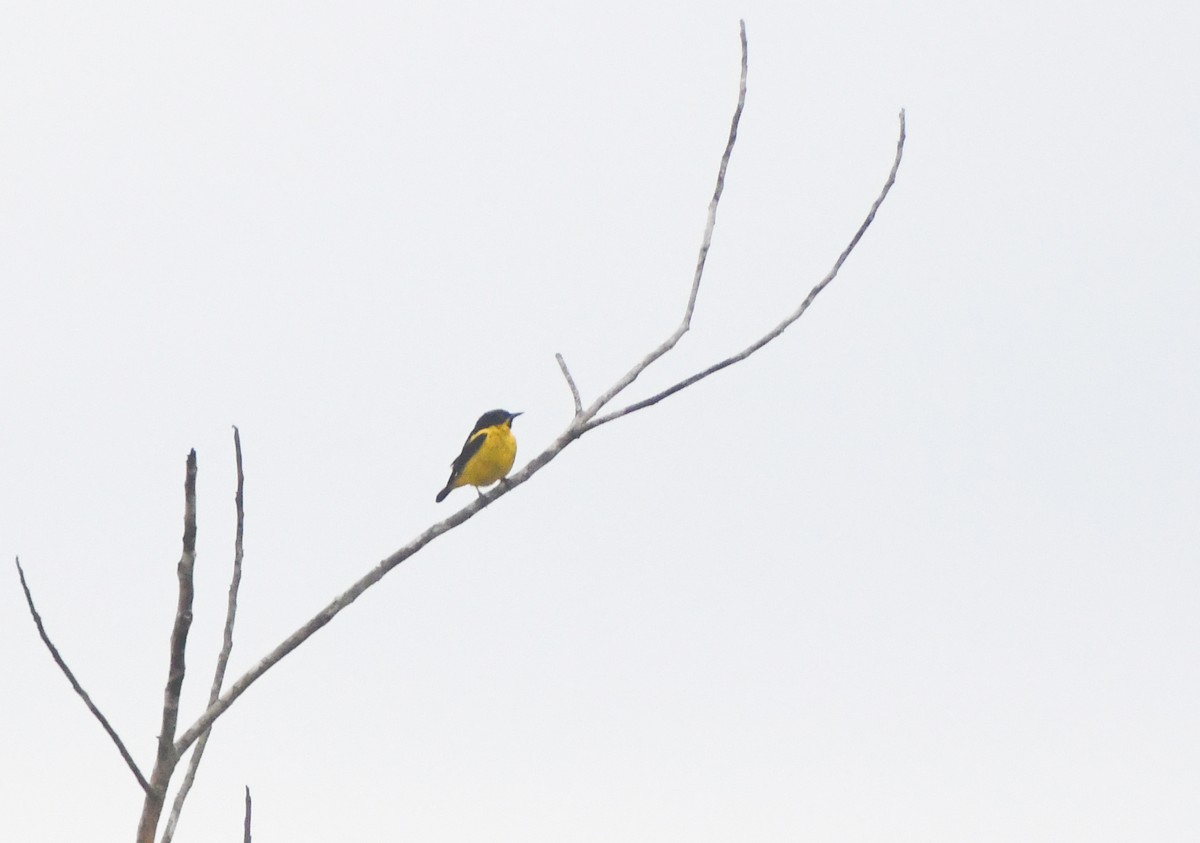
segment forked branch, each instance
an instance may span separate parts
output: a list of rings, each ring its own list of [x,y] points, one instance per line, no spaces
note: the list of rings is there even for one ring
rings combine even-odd
[[[690,327],[714,232],[718,207],[723,193],[726,174],[736,140],[741,118],[744,110],[747,87],[748,63],[748,45],[744,20],[739,22],[741,51],[739,93],[726,144],[720,161],[714,192],[709,204],[704,231],[692,283],[683,316],[679,326],[665,341],[644,357],[631,369],[590,405],[578,421],[581,425],[591,419],[620,393],[631,384],[653,363],[674,348]]]
[[[873,221],[877,212],[894,184],[902,158],[906,136],[905,111],[901,110],[899,114],[899,134],[894,161],[885,183],[865,218],[826,276],[814,286],[796,309],[772,329],[741,351],[706,368],[649,397],[607,414],[594,418],[584,426],[584,431],[589,430],[641,409],[648,407],[728,366],[747,358],[783,333],[787,328],[801,317],[819,294],[836,278],[842,266]]]
[[[184,753],[196,743],[182,787],[177,794],[161,843],[170,843],[182,805],[191,786],[213,724],[257,680],[391,571],[439,536],[455,528],[532,477],[582,434],[629,414],[654,405],[714,373],[749,357],[781,334],[807,311],[812,302],[834,279],[867,230],[895,182],[905,144],[905,115],[900,111],[900,131],[891,171],[866,217],[827,274],[780,323],[745,348],[651,396],[600,415],[604,409],[654,363],[673,349],[691,326],[712,240],[719,206],[746,99],[748,63],[747,37],[744,22],[740,24],[741,59],[738,97],[708,210],[695,270],[680,323],[670,335],[586,407],[562,354],[555,355],[572,397],[574,416],[553,442],[491,492],[431,526],[368,571],[222,691],[231,648],[242,562],[243,508],[243,482],[240,438],[235,427],[234,436],[237,465],[237,528],[232,579],[229,590],[224,637],[205,711],[182,733],[178,733],[179,700],[184,676],[186,642],[191,623],[196,530],[195,484],[197,459],[193,450],[187,459],[183,553],[178,566],[179,596],[170,649],[170,660],[156,760],[149,781],[143,776],[113,729],[83,690],[45,633],[18,560],[19,577],[38,631],[60,668],[108,733],[146,794],[137,839],[139,843],[153,843],[170,779]],[[250,840],[250,793],[246,791],[244,840]]]
[[[569,387],[576,410],[571,422],[545,449],[486,496],[475,499],[454,514],[432,526],[379,563],[244,673],[176,740],[175,751],[182,754],[246,690],[280,660],[314,634],[385,575],[440,536],[475,516],[479,511],[528,480],[570,444],[592,428],[655,403],[722,368],[744,359],[780,334],[804,313],[813,300],[833,279],[866,230],[894,183],[905,141],[903,111],[896,157],[888,178],[863,224],[839,257],[830,273],[813,289],[799,307],[771,331],[743,351],[650,398],[597,419],[597,414],[653,363],[673,348],[690,326],[712,238],[727,170],[745,103],[747,71],[747,43],[744,22],[740,26],[741,46],[741,70],[738,99],[720,164],[695,271],[681,323],[671,334],[585,409],[564,359],[558,354],[558,362]]]

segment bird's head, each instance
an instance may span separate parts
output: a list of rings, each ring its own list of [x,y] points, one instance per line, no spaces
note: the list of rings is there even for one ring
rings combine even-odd
[[[477,422],[475,426],[476,431],[489,427],[500,425],[507,426],[511,426],[512,421],[518,416],[522,414],[521,412],[512,413],[501,409],[497,409],[488,412],[482,415]]]

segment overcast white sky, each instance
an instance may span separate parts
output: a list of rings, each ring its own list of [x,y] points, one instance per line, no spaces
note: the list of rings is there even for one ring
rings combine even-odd
[[[553,354],[565,354],[586,397],[597,394],[678,323],[736,93],[739,16],[750,35],[750,93],[692,333],[630,395],[643,395],[739,348],[777,322],[828,269],[874,199],[892,161],[899,108],[908,109],[909,145],[895,190],[841,276],[799,323],[761,354],[652,409],[587,435],[530,482],[403,565],[251,689],[218,725],[177,841],[240,840],[243,785],[254,792],[256,841],[1194,840],[1200,837],[1200,93],[1200,12],[1189,2],[749,3],[283,3],[6,3],[0,13],[0,560],[21,556],[51,635],[147,770],[154,754],[180,545],[184,457],[195,446],[200,466],[198,593],[182,722],[199,714],[219,639],[233,537],[233,424],[241,427],[246,465],[246,564],[234,676],[378,561],[474,495],[432,501],[475,417],[494,406],[518,411],[519,465],[558,434],[572,409]],[[1,839],[131,841],[141,794],[119,756],[43,651],[11,569],[0,590]]]

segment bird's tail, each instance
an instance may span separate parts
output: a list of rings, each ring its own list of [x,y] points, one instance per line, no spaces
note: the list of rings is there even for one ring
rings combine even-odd
[[[453,488],[449,483],[445,488],[440,491],[436,496],[435,501],[439,503],[443,501]]]

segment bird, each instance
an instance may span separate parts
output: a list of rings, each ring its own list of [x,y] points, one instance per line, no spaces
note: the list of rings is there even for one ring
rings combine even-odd
[[[503,479],[510,471],[514,462],[517,445],[511,431],[512,422],[521,412],[512,413],[500,408],[484,413],[476,422],[459,455],[453,462],[450,476],[445,486],[436,496],[436,502],[442,502],[453,489],[467,485],[475,486],[478,494],[483,496],[478,487],[490,485]]]

